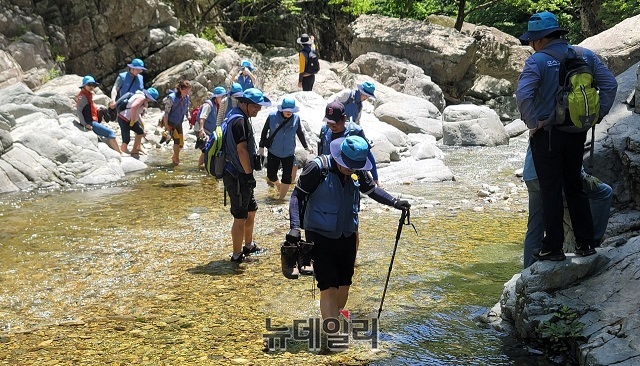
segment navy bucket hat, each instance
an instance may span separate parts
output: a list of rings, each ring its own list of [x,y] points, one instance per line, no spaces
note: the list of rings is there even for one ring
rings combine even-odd
[[[519,37],[522,45],[526,45],[532,41],[536,41],[545,37],[552,33],[557,32],[561,34],[567,34],[568,31],[560,27],[556,17],[553,13],[546,11],[542,12],[536,13],[531,16],[528,22],[528,30],[523,35]]]
[[[369,150],[369,144],[366,140],[359,136],[349,136],[345,138],[339,138],[331,142],[330,147],[331,155],[338,164],[344,167],[355,170],[370,170],[372,167],[372,163],[368,160]]]

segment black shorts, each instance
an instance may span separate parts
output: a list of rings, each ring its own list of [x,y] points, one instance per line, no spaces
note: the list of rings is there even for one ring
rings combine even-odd
[[[274,182],[278,180],[277,173],[281,164],[283,169],[281,183],[288,184],[292,184],[292,175],[293,167],[295,159],[295,155],[289,157],[283,158],[278,157],[268,152],[267,163],[267,176],[270,181]]]
[[[341,236],[339,239],[332,239],[311,231],[306,231],[306,240],[314,243],[311,253],[311,257],[313,260],[314,271],[317,282],[317,287],[322,291],[332,287],[348,286],[352,284],[352,280],[356,256],[356,232],[348,237]]]
[[[229,197],[230,203],[230,212],[235,219],[244,219],[248,218],[248,212],[252,212],[257,211],[258,207],[254,195],[254,187],[244,184],[227,172],[225,172],[223,178],[224,187]]]
[[[183,128],[182,123],[173,124],[169,121],[169,126],[171,127],[172,131],[171,130],[171,135],[175,145],[179,145],[181,147],[185,146],[184,145],[184,139]]]

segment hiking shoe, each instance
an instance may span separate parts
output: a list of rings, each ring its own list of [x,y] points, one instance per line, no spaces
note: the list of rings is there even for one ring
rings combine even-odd
[[[545,251],[541,248],[542,249],[536,250],[533,253],[533,257],[537,260],[541,261],[545,260],[558,261],[562,261],[566,259],[566,257],[562,249],[559,250]]]
[[[305,275],[313,275],[314,270],[311,258],[311,250],[313,247],[313,242],[308,242],[300,241],[299,244],[300,248],[300,252],[297,261],[300,274]]]
[[[246,258],[244,254],[240,254],[235,260],[232,253],[230,260],[231,262],[238,263],[242,263],[246,261]]]
[[[575,252],[576,254],[584,257],[585,256],[589,256],[597,253],[595,248],[594,248],[587,246],[583,247],[583,248],[576,246]]]
[[[284,276],[289,279],[298,279],[299,275],[298,265],[297,261],[298,257],[298,247],[296,244],[292,244],[286,241],[281,244],[281,269]]]
[[[266,250],[266,249],[258,247],[253,241],[251,243],[253,244],[251,248],[249,248],[245,245],[243,248],[242,252],[245,256],[252,255],[252,254],[255,255],[264,253]]]

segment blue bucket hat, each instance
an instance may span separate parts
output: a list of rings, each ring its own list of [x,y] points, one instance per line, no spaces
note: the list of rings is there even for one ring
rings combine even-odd
[[[365,82],[358,84],[357,85],[358,90],[363,94],[369,98],[375,99],[375,95],[374,94],[375,90],[375,86],[372,82],[366,81]]]
[[[243,93],[243,90],[241,84],[234,82],[232,84],[228,93],[230,96],[238,98],[238,97],[242,97]]]
[[[271,102],[268,98],[263,95],[262,91],[256,88],[249,88],[243,91],[242,97],[237,98],[241,104],[242,103],[255,104],[267,107],[271,106]]]
[[[296,113],[299,111],[299,107],[296,106],[295,99],[287,97],[285,97],[282,101],[277,107],[278,111],[283,112],[287,112]]]
[[[151,87],[152,88],[144,89],[143,92],[147,98],[151,99],[152,101],[156,102],[159,96],[159,92],[155,88]]]
[[[128,67],[134,69],[148,70],[144,67],[144,62],[140,59],[136,58],[134,58],[131,63],[127,64]]]
[[[79,88],[83,88],[88,85],[93,86],[99,86],[100,84],[95,81],[94,77],[87,75],[88,76],[84,76],[82,80],[82,84]]]
[[[542,12],[536,13],[531,16],[528,22],[528,30],[523,35],[519,37],[522,45],[527,45],[529,42],[541,39],[554,32],[558,31],[562,34],[566,34],[569,32],[560,27],[556,17],[553,13],[546,11]]]
[[[370,148],[368,142],[360,136],[348,136],[331,141],[330,147],[331,155],[338,164],[344,167],[355,170],[369,170],[372,168],[372,164],[368,158]]]
[[[251,62],[252,61],[246,60],[242,60],[240,65],[241,67],[245,67],[249,69],[250,71],[254,71],[255,68],[253,66]]]
[[[227,92],[225,88],[221,86],[217,86],[219,87],[215,87],[213,91],[213,97],[222,97],[227,95]]]

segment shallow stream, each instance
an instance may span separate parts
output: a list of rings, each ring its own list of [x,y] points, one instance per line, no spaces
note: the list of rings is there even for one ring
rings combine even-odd
[[[222,187],[195,167],[196,153],[188,150],[182,154],[183,166],[168,167],[170,150],[156,151],[149,160],[150,169],[112,186],[0,196],[0,365],[71,364],[223,365],[232,364],[290,365],[297,364],[450,365],[546,365],[544,358],[531,356],[513,339],[475,323],[474,317],[497,303],[504,283],[521,270],[522,243],[526,225],[527,190],[513,172],[522,166],[527,138],[512,138],[511,145],[497,148],[444,148],[446,164],[454,171],[456,182],[387,186],[388,191],[415,199],[410,218],[418,233],[406,225],[402,231],[379,325],[379,343],[374,350],[367,341],[352,341],[348,350],[324,356],[308,350],[306,341],[291,341],[286,348],[264,352],[265,319],[270,318],[273,326],[292,326],[293,321],[319,317],[319,294],[308,277],[287,281],[280,273],[279,245],[288,229],[287,204],[275,200],[275,193],[259,178],[257,196],[260,208],[256,220],[255,239],[269,251],[238,267],[229,263],[231,217],[222,203]],[[361,215],[361,240],[351,294],[347,305],[352,321],[376,318],[401,215],[366,198]],[[488,198],[478,197],[483,184],[497,186],[499,190]]]

